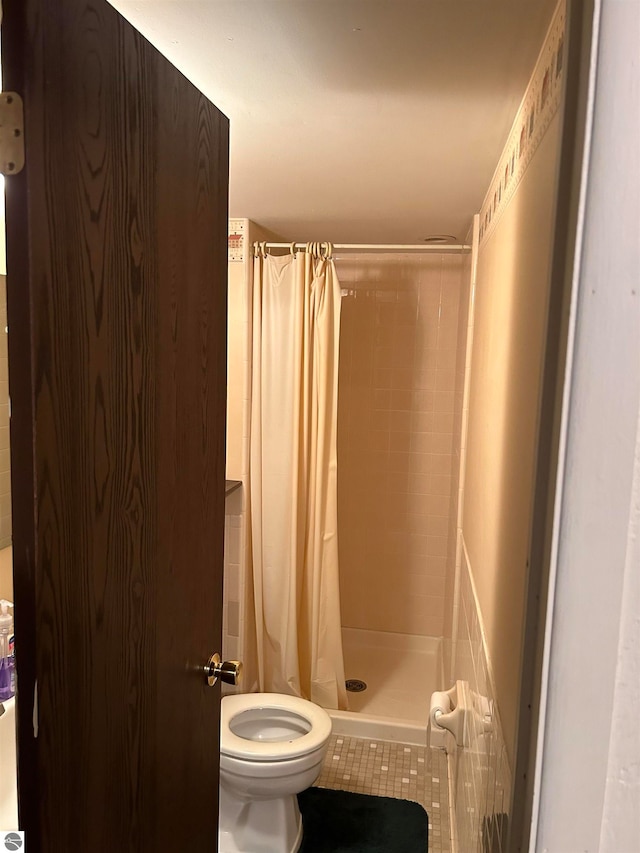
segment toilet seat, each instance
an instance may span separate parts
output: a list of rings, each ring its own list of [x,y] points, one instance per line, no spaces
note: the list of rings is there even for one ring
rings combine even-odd
[[[299,697],[272,693],[230,695],[223,697],[221,705],[220,742],[221,754],[236,758],[259,762],[280,761],[308,754],[323,747],[331,732],[331,720],[325,710]],[[269,720],[269,711],[275,712],[274,717],[280,711],[291,717],[294,725],[297,717],[300,722],[300,728],[309,730],[289,740],[285,739],[271,740],[250,739],[235,734],[231,727],[240,714],[246,711],[260,711],[265,710],[265,720]]]

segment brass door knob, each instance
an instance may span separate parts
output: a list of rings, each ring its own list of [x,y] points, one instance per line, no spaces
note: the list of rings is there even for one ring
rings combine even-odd
[[[211,688],[216,684],[219,677],[225,683],[236,685],[240,682],[242,669],[242,663],[239,661],[221,661],[220,654],[216,653],[209,658],[204,670],[207,683]]]

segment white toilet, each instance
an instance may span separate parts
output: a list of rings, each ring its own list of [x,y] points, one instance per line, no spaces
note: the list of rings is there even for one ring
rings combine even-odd
[[[299,848],[302,838],[302,821],[295,795],[314,783],[319,776],[331,729],[331,720],[325,709],[297,697],[272,693],[255,693],[224,696],[221,709],[219,847],[220,853],[295,853]]]

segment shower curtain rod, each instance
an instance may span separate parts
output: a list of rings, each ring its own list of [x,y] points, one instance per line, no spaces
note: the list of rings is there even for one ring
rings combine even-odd
[[[471,250],[471,246],[464,244],[437,244],[333,244],[333,250],[360,250],[405,251],[409,250],[414,251],[459,251],[466,252]],[[295,244],[287,243],[266,242],[266,248],[282,248],[291,249],[293,245],[297,249],[305,249],[308,244],[295,242]]]

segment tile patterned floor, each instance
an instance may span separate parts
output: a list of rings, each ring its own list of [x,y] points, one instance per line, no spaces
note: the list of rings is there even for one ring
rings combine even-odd
[[[429,815],[429,853],[451,853],[449,814],[448,784],[446,756],[443,751],[407,744],[363,739],[332,734],[322,771],[316,786],[410,800],[418,802],[423,805]]]

